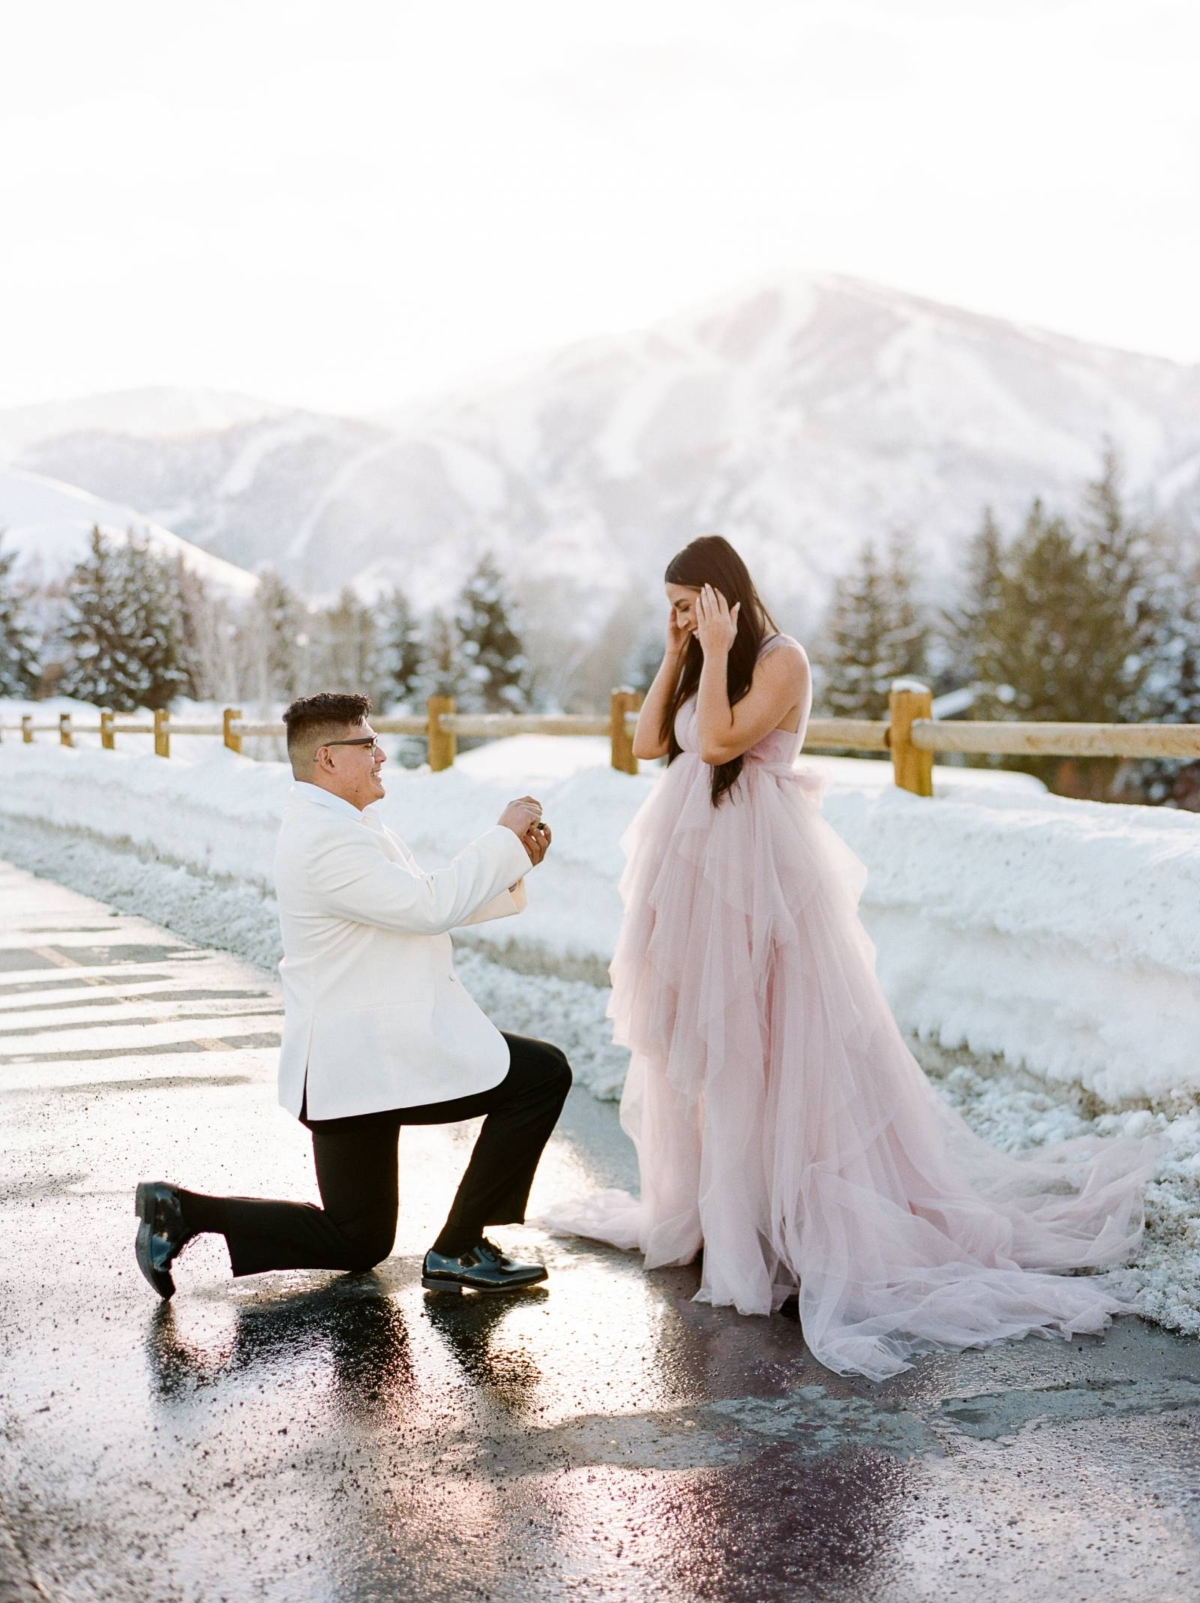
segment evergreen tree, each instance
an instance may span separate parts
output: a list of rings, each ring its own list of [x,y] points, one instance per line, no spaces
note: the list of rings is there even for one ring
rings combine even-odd
[[[87,555],[76,567],[68,583],[63,633],[69,655],[60,685],[61,693],[124,711],[164,708],[187,687],[188,678],[183,630],[183,607],[174,565],[132,534],[123,545],[109,541],[94,527]]]
[[[320,635],[319,648],[320,678],[324,688],[367,694],[377,705],[381,699],[382,676],[380,645],[373,609],[362,602],[352,588],[348,586],[343,589],[334,605],[324,611],[319,620]]]
[[[892,680],[899,677],[924,675],[926,671],[930,632],[929,621],[915,585],[916,552],[915,543],[905,531],[896,531],[889,542],[885,600],[887,626],[881,668],[890,686]]]
[[[837,583],[826,626],[827,645],[822,658],[825,672],[823,702],[833,716],[877,719],[886,715],[890,687],[895,678],[925,673],[928,627],[911,580],[911,545],[906,536],[896,535],[890,544],[886,569],[881,566],[873,543],[864,544],[853,569]]]
[[[394,587],[390,594],[382,598],[376,609],[379,639],[381,684],[385,687],[387,698],[410,706],[415,703],[419,691],[424,648],[419,622],[404,592]]]
[[[1183,540],[1163,533],[1156,544],[1149,588],[1151,612],[1157,622],[1155,638],[1147,654],[1148,665],[1138,693],[1136,715],[1139,721],[1200,724],[1200,557],[1186,550]],[[1200,811],[1200,761],[1156,759],[1127,765],[1118,778],[1117,794],[1121,800],[1163,804]]]
[[[886,703],[886,689],[879,684],[878,667],[887,630],[884,582],[873,542],[868,541],[862,548],[853,569],[837,581],[826,626],[827,648],[822,654],[825,675],[824,702],[832,716],[879,718]]]
[[[130,535],[122,551],[126,587],[133,624],[132,638],[143,677],[142,705],[150,709],[166,708],[179,695],[188,694],[189,678],[187,651],[184,636],[184,605],[175,564],[167,557],[156,553],[146,541]]]
[[[661,627],[657,633],[644,638],[632,654],[623,678],[629,686],[645,695],[652,684],[663,661],[665,645]]]
[[[271,567],[261,570],[252,608],[253,626],[262,632],[265,674],[269,696],[287,702],[302,692],[301,682],[308,641],[309,619],[308,610],[303,600]]]
[[[1108,722],[1137,717],[1141,690],[1151,671],[1156,644],[1162,634],[1164,597],[1154,579],[1160,564],[1161,531],[1128,516],[1122,500],[1120,465],[1111,447],[1106,450],[1100,475],[1085,488],[1079,523],[1079,539],[1086,563],[1089,607],[1080,621],[1083,654],[1089,659],[1092,684],[1109,698]]]
[[[1096,480],[1087,486],[1074,530],[1062,517],[1048,517],[1038,501],[1033,504],[1020,537],[1002,560],[1000,604],[982,625],[978,660],[981,679],[995,687],[996,703],[987,710],[1026,720],[1120,722],[1146,717],[1146,691],[1164,633],[1166,590],[1160,579],[1162,532],[1128,517],[1121,499],[1119,466],[1110,451]],[[1104,797],[1119,771],[1112,760],[1034,759],[1011,764],[1039,774],[1057,791]]]
[[[215,597],[203,577],[187,567],[180,555],[175,561],[175,575],[180,601],[185,664],[188,678],[187,694],[196,700],[211,701],[236,697],[238,693],[238,679],[235,667],[233,644],[234,626],[229,618],[227,605],[223,598]]]
[[[991,510],[986,508],[980,527],[967,546],[960,591],[953,610],[943,609],[940,616],[942,643],[946,658],[947,688],[978,686],[985,688],[992,683],[995,665],[989,658],[988,646],[993,633],[996,616],[1003,604],[1004,558],[1002,537]]]
[[[531,705],[530,667],[517,631],[518,625],[512,603],[506,593],[501,573],[490,553],[481,559],[458,595],[454,620],[461,660],[461,681],[457,692],[462,705],[487,712],[520,711]]]
[[[463,707],[463,667],[456,628],[452,619],[440,610],[435,610],[430,616],[425,638],[421,667],[414,686],[417,707],[423,707],[428,698],[435,695],[455,697],[457,706]]]
[[[0,551],[0,696],[18,697],[31,693],[39,682],[36,655],[25,619],[22,598],[10,576],[17,553]]]
[[[1088,673],[1088,652],[1079,621],[1087,605],[1087,564],[1064,519],[1047,515],[1040,501],[1035,501],[1009,554],[1003,578],[1000,607],[994,613],[978,647],[988,680],[1011,717],[1027,720],[1070,720],[1083,718],[1092,705]]]
[[[1113,669],[1120,677],[1120,660],[1096,649],[1104,632],[1093,624],[1098,612],[1111,622],[1111,604],[1095,586],[1094,561],[1061,516],[1049,516],[1036,500],[1006,559],[1000,605],[982,639],[980,649],[986,680],[993,688],[987,716],[1006,716],[1024,721],[1111,721],[1119,704],[1119,686],[1113,681]],[[1092,762],[1085,768],[1069,758],[1031,758],[1004,763],[1042,777],[1052,788],[1063,793],[1102,795],[1110,784],[1115,764]]]

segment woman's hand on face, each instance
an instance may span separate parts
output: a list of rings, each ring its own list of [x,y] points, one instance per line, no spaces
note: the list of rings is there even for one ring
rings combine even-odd
[[[682,622],[676,608],[672,604],[669,608],[665,638],[666,653],[668,657],[681,658],[686,651],[691,632]]]
[[[705,584],[698,594],[696,605],[697,628],[696,633],[705,656],[711,653],[728,653],[736,637],[740,603],[736,603],[731,611],[725,596],[711,585]]]

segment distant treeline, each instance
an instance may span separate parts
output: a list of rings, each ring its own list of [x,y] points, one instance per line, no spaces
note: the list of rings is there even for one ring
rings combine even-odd
[[[936,607],[926,594],[910,537],[894,535],[882,555],[869,543],[837,587],[815,655],[820,667],[820,709],[836,716],[883,717],[889,684],[899,676],[922,677],[938,694],[961,689],[971,718],[1063,721],[1192,723],[1200,721],[1200,550],[1175,530],[1131,515],[1124,503],[1117,460],[1110,451],[1098,478],[1087,485],[1074,516],[1051,513],[1035,499],[1018,531],[1005,534],[988,511],[967,547],[953,599]],[[1120,764],[1101,760],[1011,759],[1004,764],[1037,773],[1059,793],[1200,808],[1200,764],[1161,761]]]
[[[319,686],[366,691],[377,707],[422,706],[431,694],[454,694],[464,711],[524,710],[532,704],[532,677],[518,631],[519,622],[494,560],[485,554],[463,585],[451,610],[419,620],[403,591],[391,589],[369,605],[348,588],[328,607],[311,607],[273,571],[265,570],[253,598],[240,604],[215,595],[200,577],[135,536],[116,542],[95,529],[86,556],[61,585],[34,598],[20,592],[10,579],[13,557],[0,551],[0,696],[65,695],[119,711],[165,707],[181,696],[203,701],[280,703]]]
[[[879,719],[894,678],[921,677],[940,695],[960,690],[960,713],[971,718],[1099,722],[1200,722],[1200,549],[1177,531],[1130,514],[1122,494],[1118,464],[1111,452],[1070,518],[1033,502],[1019,530],[1003,531],[988,511],[966,547],[963,568],[945,594],[934,600],[908,534],[893,534],[882,549],[868,541],[836,588],[823,627],[811,644],[819,712]],[[369,605],[347,588],[331,606],[312,607],[269,569],[251,600],[239,604],[214,595],[199,577],[135,537],[114,542],[96,530],[85,558],[56,589],[31,596],[12,582],[13,557],[0,551],[0,695],[64,694],[120,711],[167,706],[177,698],[266,706],[321,687],[365,689],[378,707],[420,709],[431,694],[452,694],[467,712],[547,707],[562,689],[544,669],[540,679],[527,655],[520,616],[492,555],[483,555],[450,608],[419,618],[405,593],[393,587]],[[982,759],[1035,772],[1060,793],[1200,808],[1200,763]],[[662,657],[657,625],[625,661],[624,676],[644,689]]]

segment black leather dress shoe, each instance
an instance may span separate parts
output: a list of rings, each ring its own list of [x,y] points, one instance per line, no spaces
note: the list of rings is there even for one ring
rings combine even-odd
[[[466,1288],[487,1294],[525,1289],[547,1279],[546,1268],[539,1264],[516,1262],[505,1255],[491,1242],[483,1239],[461,1255],[449,1256],[431,1250],[424,1256],[422,1284],[426,1290],[459,1294]]]
[[[137,1185],[135,1196],[135,1211],[141,1221],[138,1226],[135,1249],[138,1266],[149,1283],[161,1298],[168,1299],[174,1294],[175,1286],[170,1270],[175,1257],[192,1235],[184,1226],[178,1188],[166,1182],[142,1182]]]

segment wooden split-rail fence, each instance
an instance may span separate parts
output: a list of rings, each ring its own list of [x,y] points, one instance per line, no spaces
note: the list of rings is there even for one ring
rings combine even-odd
[[[808,725],[805,751],[890,752],[896,786],[920,796],[932,796],[933,756],[954,753],[1039,757],[1200,760],[1200,725],[1067,723],[998,721],[945,722],[934,719],[931,690],[913,681],[898,681],[890,691],[888,720],[813,718]],[[459,714],[452,696],[430,697],[425,715],[371,718],[376,732],[425,738],[430,769],[443,772],[454,764],[458,738],[499,738],[528,733],[556,736],[602,736],[610,739],[612,768],[635,775],[639,769],[631,746],[642,695],[625,687],[612,691],[608,714]],[[155,754],[170,757],[172,736],[222,737],[225,746],[239,754],[246,738],[284,736],[283,723],[247,720],[239,708],[229,707],[219,723],[171,718],[168,710],[155,711],[152,722],[101,710],[98,724],[76,723],[68,712],[48,724],[26,714],[17,725],[0,723],[0,739],[13,732],[30,744],[38,733],[57,733],[62,745],[72,746],[76,733],[98,734],[103,748],[114,749],[118,735],[153,735]]]

